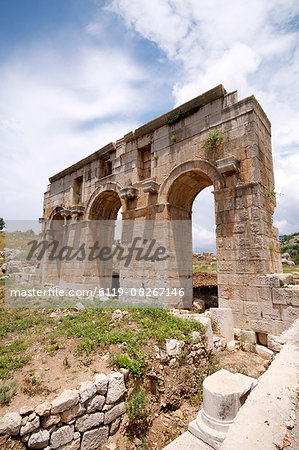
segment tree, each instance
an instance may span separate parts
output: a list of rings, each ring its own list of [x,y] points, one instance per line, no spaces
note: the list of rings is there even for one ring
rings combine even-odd
[[[3,218],[0,218],[0,231],[2,231],[5,227],[5,223]]]

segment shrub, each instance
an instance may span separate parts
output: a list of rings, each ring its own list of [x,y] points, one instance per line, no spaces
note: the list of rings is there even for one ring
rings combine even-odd
[[[204,141],[203,147],[208,150],[215,150],[221,143],[224,139],[224,133],[221,131],[217,129],[214,130],[209,132],[208,138]]]
[[[150,409],[148,405],[147,394],[142,390],[132,393],[131,400],[127,404],[127,410],[129,418],[129,423],[127,429],[128,435],[140,438],[145,435],[149,426],[149,421]]]

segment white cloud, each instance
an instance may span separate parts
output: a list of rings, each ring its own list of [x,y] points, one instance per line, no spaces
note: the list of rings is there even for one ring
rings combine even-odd
[[[149,86],[149,76],[130,55],[117,49],[109,48],[102,49],[83,45],[77,51],[76,58],[69,58],[60,51],[53,52],[40,46],[25,50],[21,57],[7,61],[0,73],[1,80],[0,91],[1,100],[0,111],[0,123],[2,151],[1,158],[1,172],[4,176],[1,185],[2,200],[1,205],[1,214],[6,218],[35,218],[42,213],[42,194],[46,189],[48,177],[121,136],[138,125],[133,115],[151,105],[150,88],[147,93],[143,87],[144,82]]]
[[[299,32],[296,22],[299,12],[299,3],[295,0],[252,0],[251,2],[212,0],[208,2],[196,0],[157,0],[150,2],[146,0],[113,0],[109,8],[122,17],[127,25],[143,37],[156,43],[169,59],[177,63],[178,81],[172,86],[176,106],[221,83],[230,91],[238,89],[240,98],[254,94],[263,107],[272,123],[274,157],[277,185],[283,196],[279,197],[275,219],[282,232],[296,232],[299,227],[299,216],[297,212],[299,201],[298,179],[299,163],[296,153],[299,146],[299,52],[298,48]]]

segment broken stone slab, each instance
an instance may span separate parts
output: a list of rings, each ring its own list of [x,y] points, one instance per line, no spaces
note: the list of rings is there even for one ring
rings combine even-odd
[[[168,356],[179,356],[185,344],[183,341],[181,341],[174,339],[166,339],[166,352]]]
[[[73,306],[74,311],[79,312],[77,311],[83,310],[85,309],[84,305],[80,302],[77,302],[74,306],[74,308]]]
[[[216,333],[225,338],[227,342],[234,340],[234,336],[233,317],[232,310],[229,308],[210,308],[210,314],[211,320],[215,322],[217,327],[217,331]]]
[[[74,418],[81,416],[86,410],[84,406],[80,403],[77,404],[70,409],[65,411],[60,414],[61,420],[62,422],[67,423],[71,422]]]
[[[120,416],[126,412],[126,407],[124,402],[121,403],[115,406],[111,409],[109,411],[105,412],[104,424],[106,425],[110,423]]]
[[[93,397],[96,392],[96,387],[94,383],[90,381],[84,381],[86,382],[82,382],[80,385],[79,393],[81,402],[83,403]]]
[[[228,342],[227,341],[226,347],[228,351],[234,351],[236,347],[235,345],[235,341],[233,340]]]
[[[200,342],[201,342],[201,334],[197,331],[193,331],[191,335],[191,342],[192,344],[196,344]]]
[[[280,352],[282,348],[283,344],[280,341],[279,337],[277,336],[272,335],[268,335],[267,338],[267,347],[271,350],[275,352]]]
[[[104,413],[100,412],[96,412],[98,413],[86,414],[81,417],[77,419],[75,426],[77,431],[82,432],[86,431],[92,428],[98,427],[99,425],[103,423],[104,419]]]
[[[256,345],[255,348],[255,352],[264,358],[271,360],[272,359],[274,354],[272,350],[268,349],[268,348],[261,345]]]
[[[69,409],[76,405],[79,401],[79,392],[76,390],[65,390],[61,395],[52,401],[51,409],[51,413],[54,414],[60,413]]]
[[[271,275],[274,276],[278,278],[280,285],[280,286],[287,285],[293,280],[293,276],[292,274],[282,273],[276,273]]]
[[[7,413],[0,421],[0,434],[8,434],[14,436],[18,435],[21,427],[21,424],[22,418],[20,414],[16,412],[11,412],[13,413]]]
[[[110,424],[109,435],[112,436],[117,432],[120,426],[121,420],[121,418],[118,418],[116,419]]]
[[[119,372],[114,372],[116,373],[109,374],[108,377],[108,388],[106,398],[106,403],[109,404],[115,403],[123,396],[126,391],[126,389],[124,381],[124,375]]]
[[[233,421],[238,411],[251,391],[257,385],[257,380],[239,373],[234,374],[222,369],[206,378],[203,383],[203,407],[199,413],[196,420],[190,423],[188,429],[193,435],[202,440],[216,449],[220,448],[230,425]]]
[[[67,425],[60,428],[52,433],[50,441],[50,445],[52,449],[56,449],[65,445],[72,441],[74,436],[74,426],[71,426]]]
[[[87,413],[92,413],[101,410],[105,402],[105,397],[102,395],[96,395],[91,399],[86,402]]]
[[[20,430],[20,435],[21,437],[27,434],[37,430],[40,426],[40,421],[39,417],[35,417],[33,421],[27,421],[26,425],[22,426]]]
[[[36,413],[40,416],[49,416],[51,411],[51,405],[49,401],[46,401],[36,407],[35,410]]]
[[[121,310],[119,309],[115,309],[117,310],[113,311],[112,316],[112,320],[121,320],[123,316],[123,314]]]
[[[46,447],[48,445],[50,434],[48,430],[40,430],[37,432],[32,433],[28,441],[28,447],[31,449],[42,449]]]
[[[55,415],[46,416],[41,418],[41,424],[43,428],[49,428],[56,424],[60,422],[60,416],[59,414],[55,414]]]
[[[34,407],[32,406],[28,406],[27,405],[23,406],[20,410],[20,415],[28,415],[32,413],[33,411],[34,413]]]
[[[94,430],[86,431],[83,435],[82,441],[81,444],[81,450],[96,450],[108,440],[109,432],[108,426],[104,426]]]
[[[95,376],[94,383],[96,388],[96,392],[99,394],[103,395],[106,394],[107,390],[108,382],[108,377],[104,374],[98,374]]]

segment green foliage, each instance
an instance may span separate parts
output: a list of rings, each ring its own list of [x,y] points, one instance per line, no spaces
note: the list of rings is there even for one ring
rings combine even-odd
[[[127,410],[130,421],[133,421],[137,419],[145,419],[149,416],[150,412],[148,406],[147,393],[142,390],[141,390],[132,394],[131,399],[127,404]]]
[[[269,245],[269,249],[271,253],[272,252],[274,251],[274,246],[271,242]]]
[[[174,143],[176,142],[176,135],[173,133],[171,137],[171,142]]]
[[[198,111],[199,107],[195,107],[183,112],[180,110],[173,116],[167,120],[167,123],[169,126],[174,124],[195,113]]]
[[[0,344],[0,379],[9,379],[11,376],[13,371],[22,367],[27,363],[30,358],[30,355],[24,355],[24,352],[28,346],[20,340],[16,340],[8,345]]]
[[[224,135],[225,136],[223,132],[217,129],[210,131],[208,137],[204,142],[203,147],[207,150],[215,150],[221,143],[224,139]]]
[[[86,339],[80,344],[76,347],[76,351],[78,355],[82,355],[83,354],[88,355],[92,352],[94,348],[95,342],[89,339]]]
[[[265,194],[268,199],[275,199],[275,198],[277,194],[277,192],[273,190],[269,189],[265,191]]]
[[[17,386],[15,381],[8,386],[4,386],[0,388],[0,404],[9,404],[10,401],[16,392]]]
[[[118,365],[119,367],[124,368],[128,370],[133,374],[136,379],[140,378],[144,375],[145,369],[145,355],[143,354],[139,354],[134,358],[130,358],[125,354],[121,354],[119,355],[112,355],[111,354],[110,359],[113,363]]]

